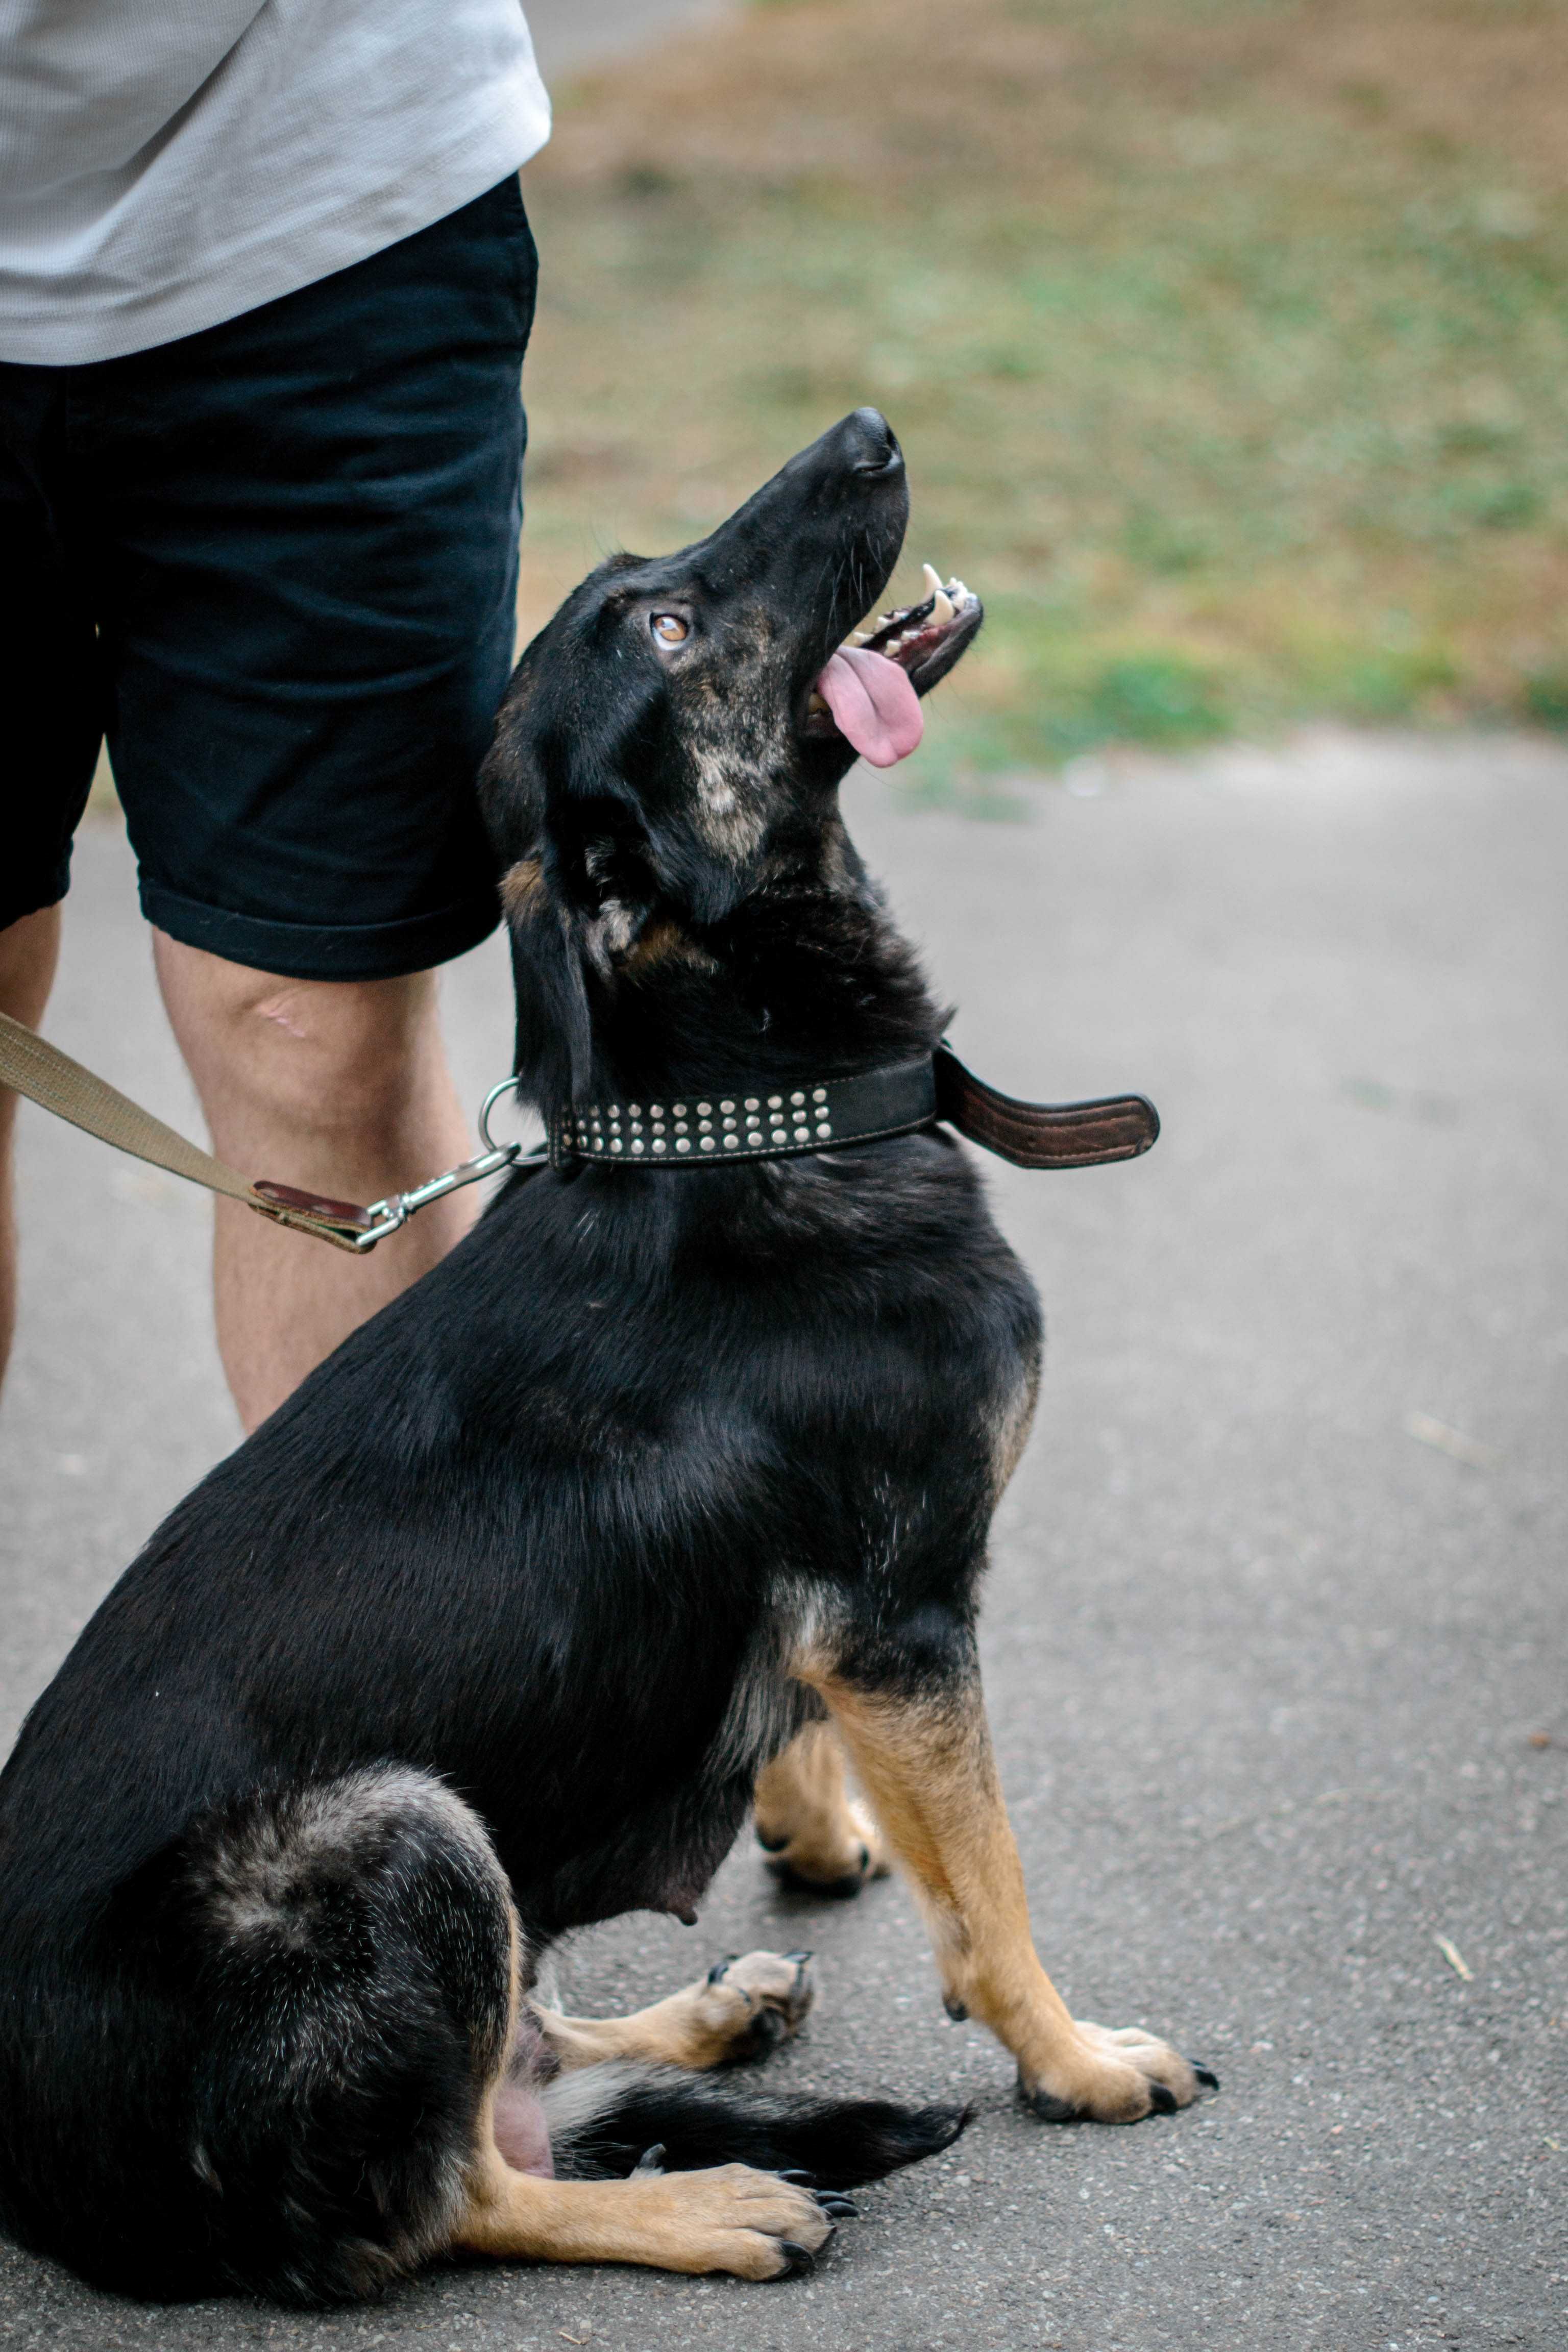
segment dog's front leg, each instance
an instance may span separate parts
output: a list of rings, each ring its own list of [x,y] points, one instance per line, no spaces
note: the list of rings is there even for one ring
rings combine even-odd
[[[593,2019],[568,2017],[531,2001],[530,2006],[535,2025],[561,2066],[568,2068],[596,2064],[611,2059],[630,2058],[700,2070],[762,2055],[795,2032],[811,2007],[816,1993],[809,1952],[781,1955],[761,1950],[719,1961],[705,1978],[649,2007],[622,2018]]]
[[[880,1834],[867,1809],[848,1794],[841,1744],[830,1723],[808,1723],[784,1750],[759,1772],[754,1793],[754,1830],[776,1874],[817,1892],[853,1896],[868,1878],[886,1874],[887,1866]]]
[[[972,2016],[993,2032],[1017,2060],[1021,2095],[1037,2114],[1049,2120],[1134,2121],[1152,2112],[1190,2104],[1198,2095],[1200,2074],[1176,2050],[1136,2028],[1112,2030],[1073,2019],[1047,1975],[1033,1946],[1021,1864],[1001,1794],[976,1664],[970,1654],[952,1670],[899,1687],[835,1671],[796,1669],[819,1691],[838,1727],[887,1837],[908,1874],[931,1935],[950,2013]]]

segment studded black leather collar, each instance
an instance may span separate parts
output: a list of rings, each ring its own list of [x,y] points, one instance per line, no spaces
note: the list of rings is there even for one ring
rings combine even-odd
[[[678,1101],[618,1101],[557,1107],[549,1118],[549,1164],[562,1171],[592,1163],[676,1168],[785,1159],[905,1134],[943,1120],[983,1147],[1027,1169],[1091,1165],[1137,1157],[1159,1136],[1159,1117],[1146,1098],[1136,1095],[1055,1107],[1018,1101],[984,1085],[943,1045],[932,1055],[851,1077],[792,1087],[766,1088],[738,1084]]]
[[[934,1069],[930,1056],[861,1076],[791,1088],[748,1089],[743,1086],[668,1102],[606,1102],[559,1108],[550,1120],[550,1157],[558,1169],[579,1161],[693,1166],[786,1158],[913,1131],[937,1117]]]

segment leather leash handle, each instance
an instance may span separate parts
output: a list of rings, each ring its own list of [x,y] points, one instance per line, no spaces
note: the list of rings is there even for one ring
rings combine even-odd
[[[217,1193],[240,1202],[268,1219],[349,1250],[357,1249],[353,1235],[368,1231],[374,1221],[369,1212],[354,1204],[321,1198],[263,1181],[253,1184],[215,1155],[201,1150],[21,1023],[0,1013],[0,1085],[20,1093],[42,1108],[119,1150]]]
[[[1137,1095],[1063,1105],[1037,1105],[1009,1097],[975,1077],[944,1043],[933,1056],[938,1117],[976,1144],[1024,1169],[1039,1170],[1097,1165],[1133,1159],[1147,1151],[1159,1137],[1160,1120],[1152,1103]]]

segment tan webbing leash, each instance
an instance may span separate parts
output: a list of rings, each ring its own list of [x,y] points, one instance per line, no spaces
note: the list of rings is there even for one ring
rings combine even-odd
[[[487,1122],[492,1105],[516,1084],[510,1078],[490,1091],[479,1117],[486,1152],[413,1190],[363,1207],[265,1180],[248,1181],[228,1164],[194,1144],[10,1015],[0,1013],[0,1086],[13,1089],[44,1108],[121,1150],[247,1206],[273,1222],[361,1255],[366,1253],[426,1202],[511,1165],[523,1156],[520,1144],[491,1145]]]

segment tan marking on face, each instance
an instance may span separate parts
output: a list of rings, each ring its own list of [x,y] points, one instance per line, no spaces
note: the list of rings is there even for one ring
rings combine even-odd
[[[730,751],[692,747],[696,781],[696,820],[704,836],[721,855],[740,861],[756,853],[766,832],[766,817],[752,773]]]

